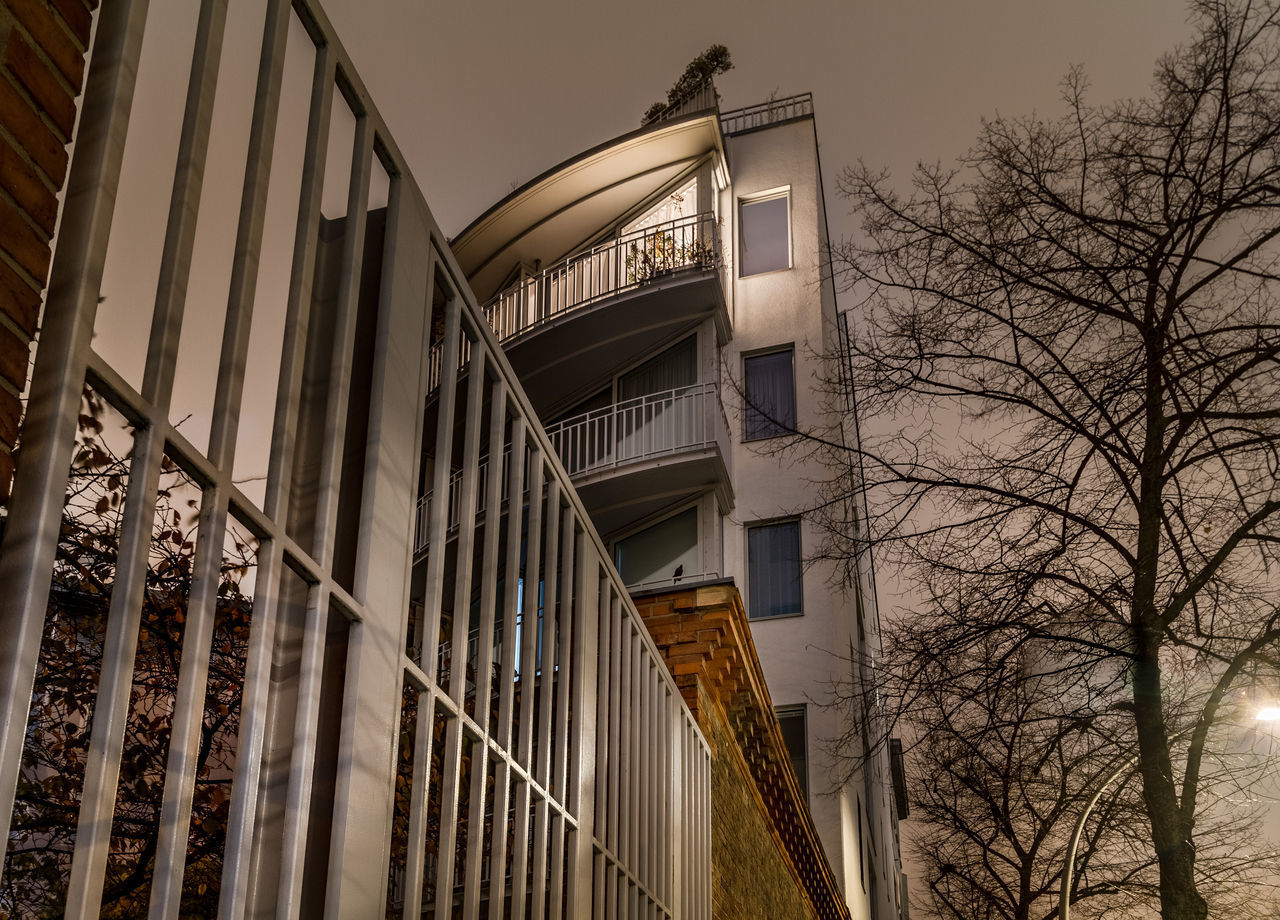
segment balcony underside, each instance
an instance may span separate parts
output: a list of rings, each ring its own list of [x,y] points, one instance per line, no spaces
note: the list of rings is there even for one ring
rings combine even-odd
[[[543,323],[504,344],[504,350],[537,411],[542,413],[582,397],[610,379],[617,369],[638,359],[685,330],[692,329],[708,317],[714,318],[719,342],[724,345],[730,337],[730,324],[719,272],[713,268],[682,269],[667,277],[658,277],[640,287],[565,314],[562,318]]]
[[[712,446],[698,450],[655,459],[647,459],[573,477],[573,483],[597,530],[607,537],[681,501],[714,489],[722,514],[732,511],[734,496],[727,469],[718,449]]]

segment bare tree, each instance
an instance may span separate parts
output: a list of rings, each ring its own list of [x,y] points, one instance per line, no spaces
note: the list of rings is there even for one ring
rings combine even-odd
[[[848,519],[847,489],[865,486],[873,496],[872,534],[888,560],[914,573],[927,609],[889,642],[881,691],[916,718],[938,704],[939,680],[956,681],[1005,704],[1015,663],[1032,654],[1073,679],[1059,723],[1105,716],[1107,731],[1089,743],[1075,772],[1133,754],[1142,825],[1129,839],[1145,843],[1164,920],[1203,920],[1211,876],[1199,854],[1212,850],[1217,725],[1244,717],[1240,699],[1280,685],[1280,589],[1276,575],[1280,506],[1280,18],[1275,0],[1197,0],[1190,6],[1195,38],[1159,61],[1150,97],[1094,107],[1078,70],[1065,80],[1066,117],[999,119],[984,123],[975,146],[955,170],[920,167],[910,195],[898,195],[884,174],[860,166],[843,172],[839,187],[863,221],[863,238],[832,247],[832,271],[855,302],[849,381],[877,431],[854,446],[818,439],[836,472],[817,517],[828,527],[827,555],[853,560],[864,546]]]

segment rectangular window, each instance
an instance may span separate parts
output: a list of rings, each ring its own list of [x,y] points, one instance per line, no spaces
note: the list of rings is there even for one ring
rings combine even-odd
[[[805,800],[808,801],[807,752],[806,743],[807,730],[806,723],[806,710],[804,704],[799,706],[781,707],[775,710],[784,743],[794,772]]]
[[[753,619],[799,614],[803,612],[802,595],[802,572],[800,542],[800,525],[798,519],[747,528],[749,616]]]
[[[740,277],[744,277],[791,268],[789,209],[789,190],[739,202],[739,255]]]
[[[747,441],[777,437],[794,432],[796,424],[796,406],[792,348],[744,358],[743,370],[745,397],[743,438]]]

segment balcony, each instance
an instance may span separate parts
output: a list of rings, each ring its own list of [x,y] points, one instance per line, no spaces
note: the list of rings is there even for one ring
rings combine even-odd
[[[549,427],[546,432],[602,534],[615,531],[679,498],[714,487],[726,512],[734,505],[728,468],[731,453],[728,421],[715,383],[703,383],[632,399],[561,421]]]
[[[565,396],[567,386],[600,376],[633,354],[638,356],[672,334],[714,315],[720,340],[728,341],[729,323],[720,272],[722,247],[715,215],[707,212],[638,229],[573,255],[501,291],[483,306],[483,313],[536,406],[546,406]],[[441,370],[440,348],[436,345],[429,356],[429,387],[435,390]],[[565,362],[572,362],[572,375],[565,374]],[[465,349],[460,356],[460,365],[467,360]]]
[[[734,504],[728,470],[730,451],[729,424],[715,383],[704,383],[640,397],[560,421],[546,432],[601,533],[619,529],[680,497],[714,488],[726,512]],[[414,547],[416,557],[427,551],[427,524],[433,493],[429,492],[418,501]],[[461,470],[450,477],[447,528],[452,535],[460,520]],[[485,507],[489,457],[483,457],[479,464],[477,508]],[[504,505],[508,498],[508,454],[503,454],[501,478]]]

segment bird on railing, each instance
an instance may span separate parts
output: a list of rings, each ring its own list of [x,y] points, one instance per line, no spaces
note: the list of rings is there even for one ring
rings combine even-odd
[[[674,570],[672,578],[673,583],[678,583],[682,578],[684,571],[684,567],[682,563]]]

